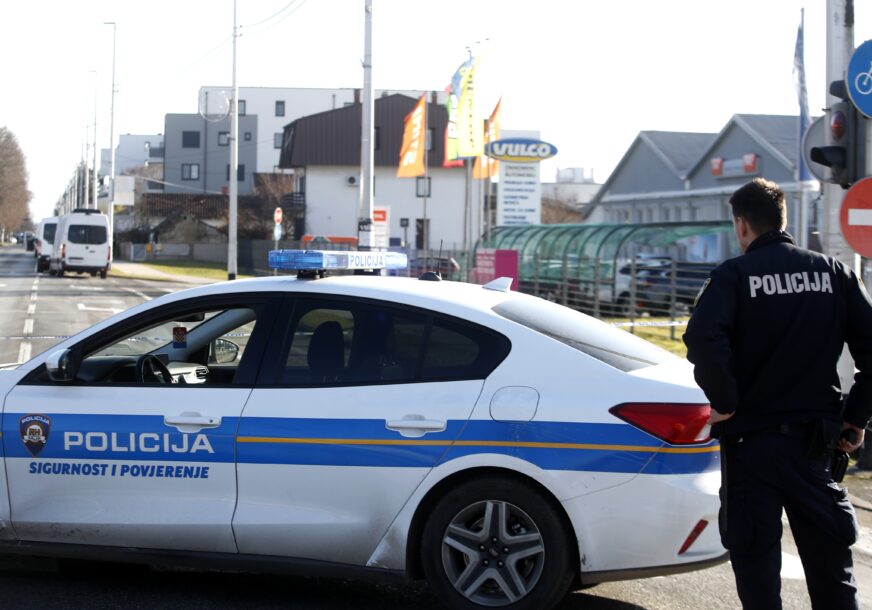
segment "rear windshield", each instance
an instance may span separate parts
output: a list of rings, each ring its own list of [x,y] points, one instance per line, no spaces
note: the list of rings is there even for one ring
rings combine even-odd
[[[56,233],[57,223],[51,223],[49,224],[45,224],[43,228],[43,234],[42,239],[46,241],[53,242]]]
[[[106,227],[99,225],[70,225],[68,232],[68,241],[75,244],[96,245],[107,243],[107,234]]]
[[[531,298],[516,298],[496,305],[492,310],[501,316],[561,342],[619,370],[625,372],[677,361],[678,357],[669,352],[627,332],[571,309],[544,300]]]

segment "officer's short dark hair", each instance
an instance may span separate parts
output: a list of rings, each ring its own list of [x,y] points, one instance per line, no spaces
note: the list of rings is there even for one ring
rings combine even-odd
[[[729,201],[734,217],[743,217],[755,233],[762,234],[772,230],[782,230],[786,225],[786,198],[784,192],[775,182],[760,178],[756,178],[734,192]]]

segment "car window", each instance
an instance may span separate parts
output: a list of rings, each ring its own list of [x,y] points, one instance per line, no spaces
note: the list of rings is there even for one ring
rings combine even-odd
[[[504,317],[563,343],[624,372],[676,361],[679,357],[629,333],[574,310],[537,298],[518,298],[508,300],[493,307],[493,311]]]
[[[87,245],[97,245],[106,243],[107,239],[107,234],[106,227],[101,225],[70,225],[68,231],[68,240],[70,243]]]
[[[371,302],[300,299],[290,323],[285,365],[279,383],[291,385],[355,385],[485,378],[509,352],[509,341],[495,332],[430,312]]]
[[[57,225],[56,223],[53,223],[44,225],[43,232],[43,240],[53,242],[55,236]]]
[[[157,378],[143,374],[146,357],[152,356],[161,362],[169,371],[172,383],[212,384],[216,385],[236,383],[236,375],[255,329],[257,314],[256,309],[245,307],[213,309],[179,313],[159,321],[153,321],[129,333],[90,350],[81,363],[77,376],[77,382],[89,384],[116,383],[138,383],[163,382]]]

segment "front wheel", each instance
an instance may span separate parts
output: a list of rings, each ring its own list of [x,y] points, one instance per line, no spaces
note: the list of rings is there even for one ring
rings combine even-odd
[[[576,568],[573,550],[575,536],[564,525],[565,519],[556,506],[532,487],[508,478],[473,479],[452,489],[435,505],[425,526],[422,541],[422,564],[429,586],[447,607],[466,609],[488,607],[519,609],[546,609],[556,605],[565,595],[573,579]]]

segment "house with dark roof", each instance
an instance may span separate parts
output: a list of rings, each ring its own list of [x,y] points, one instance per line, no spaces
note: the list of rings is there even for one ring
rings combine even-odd
[[[361,104],[356,104],[299,118],[285,126],[279,167],[294,170],[295,191],[306,209],[306,232],[313,235],[356,237],[360,200]],[[388,210],[389,236],[406,239],[415,247],[423,247],[424,199],[416,194],[416,178],[396,178],[405,119],[418,101],[400,93],[377,98],[374,103],[374,190],[375,208]],[[429,226],[429,248],[460,249],[464,236],[462,223],[465,201],[465,172],[463,168],[443,168],[445,131],[448,112],[435,99],[427,104],[428,120],[428,173],[431,183],[426,219]]]
[[[796,179],[799,149],[798,142],[798,116],[736,114],[718,134],[645,131],[638,135],[593,201],[601,208],[600,215],[605,222],[622,223],[727,220],[731,219],[728,201],[732,193],[743,184],[758,176],[778,182],[788,195],[788,230],[796,233],[799,223],[799,202],[802,191],[809,200],[820,188],[816,181],[801,183]],[[814,212],[809,217],[809,227],[813,229],[817,224]]]

